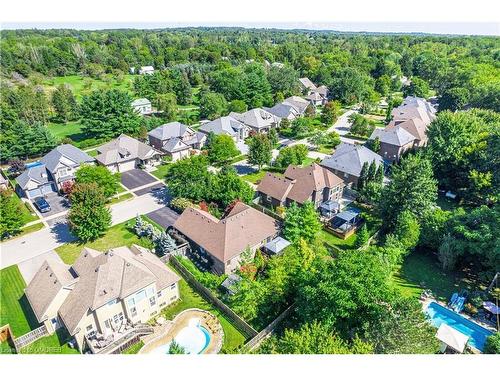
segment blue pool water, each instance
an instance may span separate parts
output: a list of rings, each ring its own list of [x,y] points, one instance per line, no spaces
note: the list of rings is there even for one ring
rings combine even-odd
[[[468,344],[482,351],[487,337],[492,334],[492,332],[465,318],[451,310],[448,309],[440,305],[435,302],[431,302],[427,308],[426,312],[429,316],[434,326],[438,328],[443,322],[449,326],[470,337]]]
[[[26,163],[25,166],[27,169],[42,165],[43,163],[39,161],[35,161],[37,162]]]
[[[184,348],[187,354],[199,354],[203,352],[208,346],[211,339],[210,334],[207,329],[197,322],[196,323],[197,319],[194,319],[188,326],[184,328],[176,335],[174,339],[180,346]],[[159,354],[168,354],[171,342],[170,342],[155,349],[152,353]]]

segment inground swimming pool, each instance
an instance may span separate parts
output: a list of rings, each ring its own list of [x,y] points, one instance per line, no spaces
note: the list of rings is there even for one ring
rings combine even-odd
[[[174,339],[177,344],[184,348],[187,354],[200,354],[207,348],[211,340],[210,335],[206,328],[201,325],[199,319],[194,318],[190,320],[188,325],[180,330],[177,334]],[[151,352],[155,354],[168,354],[171,343],[171,341],[166,344],[160,346]]]
[[[427,307],[426,312],[429,316],[434,326],[438,328],[443,323],[444,323],[453,328],[470,337],[468,344],[482,351],[487,338],[494,333],[467,319],[451,310],[444,307],[435,302],[431,302]]]

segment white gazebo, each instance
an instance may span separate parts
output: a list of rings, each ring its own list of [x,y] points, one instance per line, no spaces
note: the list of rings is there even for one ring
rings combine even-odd
[[[463,353],[469,338],[468,336],[449,326],[443,323],[440,326],[437,332],[436,337],[441,343],[441,352],[445,352],[446,348],[449,348],[458,353]]]

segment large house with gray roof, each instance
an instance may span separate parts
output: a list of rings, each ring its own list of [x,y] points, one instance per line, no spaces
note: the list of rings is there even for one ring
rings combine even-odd
[[[16,178],[18,192],[19,194],[31,199],[61,190],[64,182],[74,180],[76,170],[83,165],[94,164],[95,159],[73,145],[68,144],[64,144],[56,147],[42,158],[39,162],[32,166],[27,168],[21,175]]]
[[[377,152],[386,160],[391,161],[398,161],[402,155],[413,148],[416,137],[414,136],[403,127],[386,128],[375,128],[370,137],[370,141],[378,138],[380,142],[380,150]]]
[[[25,294],[38,322],[44,325],[50,334],[61,328],[65,328],[74,339],[81,353],[88,348],[95,353],[102,351],[110,344],[124,336],[132,333],[137,324],[144,323],[159,314],[161,310],[179,298],[178,282],[180,278],[147,249],[135,245],[128,247],[120,247],[104,252],[84,248],[73,265],[69,266],[59,261],[46,260],[39,269],[25,290]]]
[[[191,244],[191,251],[196,251],[208,260],[212,270],[218,274],[229,274],[240,268],[243,254],[249,252],[246,256],[253,258],[256,250],[275,238],[279,230],[278,223],[271,217],[241,202],[237,202],[220,220],[204,210],[193,208],[186,208],[174,224],[173,228],[188,239]]]
[[[148,115],[152,113],[153,113],[152,105],[150,101],[146,98],[138,98],[140,99],[135,99],[131,104],[132,108],[138,113],[142,115]]]
[[[98,154],[95,158],[99,164],[106,166],[111,172],[125,172],[139,167],[146,168],[158,164],[160,160],[161,154],[152,147],[129,136],[122,134],[117,138],[101,146],[96,149]]]
[[[278,127],[281,120],[280,118],[265,110],[266,109],[256,108],[247,111],[243,113],[232,112],[228,115],[235,119],[244,124],[252,131],[256,133],[266,133],[270,130]]]
[[[295,105],[289,102],[281,102],[270,108],[264,108],[269,112],[281,119],[286,119],[292,121],[297,118],[301,116],[300,109]]]
[[[232,137],[235,141],[235,142],[246,139],[250,130],[250,127],[246,125],[241,121],[234,117],[230,116],[224,116],[205,123],[199,128],[200,132],[207,134],[212,133],[216,135],[228,135]]]
[[[324,158],[320,164],[322,166],[333,172],[334,174],[343,179],[346,186],[356,187],[364,163],[370,164],[374,161],[377,167],[384,166],[384,161],[382,157],[366,147],[362,145],[356,144],[341,143],[335,150],[333,154]]]
[[[196,132],[188,126],[179,122],[169,122],[171,123],[164,124],[148,132],[148,140],[150,145],[169,156],[175,161],[189,156],[192,149],[201,149],[206,141],[206,134],[200,132]]]

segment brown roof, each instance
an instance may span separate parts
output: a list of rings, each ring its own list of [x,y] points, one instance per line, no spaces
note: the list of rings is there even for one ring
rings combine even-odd
[[[337,176],[327,169],[315,163],[306,167],[302,167],[290,165],[285,172],[284,177],[280,177],[268,173],[262,180],[257,189],[257,190],[278,200],[283,201],[287,198],[301,204],[310,199],[314,191],[321,191],[325,188],[331,188],[343,183],[342,179]]]
[[[69,270],[69,267],[63,263],[48,259],[43,263],[25,290],[25,294],[33,310],[38,321],[41,322],[47,319],[46,312],[52,302],[59,292],[77,281],[73,276]]]
[[[74,334],[79,322],[89,310],[93,311],[110,301],[117,298],[122,299],[155,282],[158,291],[180,280],[178,276],[170,270],[154,255],[146,249],[133,244],[131,247],[120,247],[102,253],[91,249],[84,249],[75,263],[73,269],[78,275],[78,281],[59,309],[59,314],[70,333]]]
[[[426,133],[427,127],[423,121],[419,118],[413,118],[406,120],[392,120],[386,127],[387,130],[394,129],[395,127],[399,127],[404,129],[416,138],[417,140],[425,142],[427,141],[427,137]]]
[[[228,214],[220,220],[208,213],[199,209],[193,208],[186,209],[180,216],[174,224],[174,228],[181,232],[191,240],[203,248],[216,258],[223,262],[233,258],[243,252],[248,246],[252,247],[270,237],[274,237],[278,231],[278,226],[276,221],[270,217],[239,201]]]

